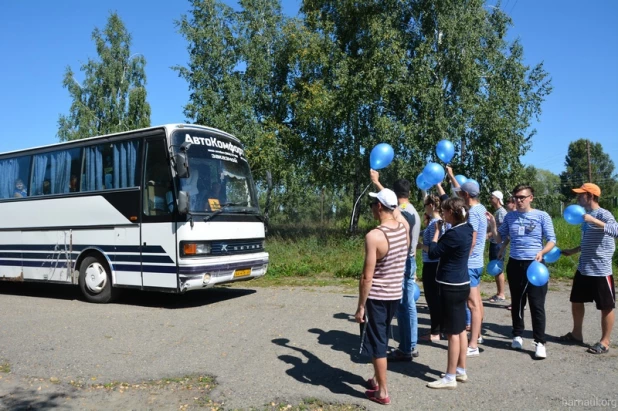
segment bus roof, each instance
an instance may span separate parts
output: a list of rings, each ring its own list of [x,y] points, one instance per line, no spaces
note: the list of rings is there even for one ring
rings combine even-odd
[[[192,124],[175,123],[171,124],[168,124],[132,130],[92,137],[87,138],[56,143],[35,147],[21,149],[8,152],[0,153],[0,157],[20,155],[18,154],[37,150],[55,148],[61,148],[64,146],[76,144],[82,144],[85,142],[93,142],[100,139],[104,139],[151,131],[158,129],[165,129],[167,136],[177,129],[184,130],[200,130],[212,132],[234,140],[239,143],[242,143],[238,138],[224,131],[211,127]]]

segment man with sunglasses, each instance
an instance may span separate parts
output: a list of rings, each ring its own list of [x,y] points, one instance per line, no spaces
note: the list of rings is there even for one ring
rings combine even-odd
[[[599,342],[589,348],[588,352],[595,354],[603,354],[609,351],[610,338],[615,316],[614,312],[615,304],[615,289],[612,271],[612,259],[615,249],[615,241],[606,228],[616,224],[616,220],[610,212],[600,207],[599,202],[601,191],[597,185],[590,183],[585,183],[580,188],[572,189],[577,195],[577,201],[587,212],[584,216],[584,222],[581,226],[581,245],[571,249],[563,250],[562,254],[569,256],[581,251],[578,267],[574,277],[570,299],[572,305],[573,327],[572,331],[558,338],[559,342],[583,344],[583,336],[582,329],[585,311],[584,303],[595,301],[597,309],[601,311],[601,320],[602,336]]]
[[[545,329],[546,323],[545,302],[548,285],[536,286],[530,283],[527,278],[527,269],[533,261],[543,262],[543,256],[555,246],[556,238],[552,221],[548,213],[531,208],[531,204],[534,198],[534,191],[532,187],[525,185],[518,185],[513,191],[513,196],[516,200],[516,211],[507,214],[502,224],[497,228],[495,217],[490,213],[486,214],[493,237],[500,243],[503,239],[510,238],[510,256],[506,269],[512,302],[511,314],[512,318],[513,334],[512,349],[522,350],[523,346],[524,316],[523,312],[526,302],[526,296],[530,304],[534,342],[536,346],[535,355],[537,359],[546,359],[546,346]]]

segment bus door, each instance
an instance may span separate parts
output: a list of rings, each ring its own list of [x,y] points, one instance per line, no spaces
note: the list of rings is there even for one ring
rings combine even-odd
[[[176,251],[176,234],[174,213],[175,203],[173,191],[173,183],[166,139],[162,136],[146,140],[144,161],[143,186],[141,237],[142,285],[146,288],[160,288],[177,289],[178,285],[176,263],[175,259]]]

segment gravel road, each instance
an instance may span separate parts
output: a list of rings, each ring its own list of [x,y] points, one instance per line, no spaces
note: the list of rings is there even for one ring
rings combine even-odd
[[[106,305],[90,304],[77,299],[77,290],[71,287],[0,283],[0,406],[9,409],[123,409],[138,410],[161,409],[198,409],[211,401],[225,409],[262,409],[270,403],[298,404],[303,399],[314,398],[333,403],[355,404],[370,410],[383,408],[364,399],[363,380],[371,375],[371,366],[358,357],[358,326],[352,318],[356,302],[356,294],[337,288],[250,288],[231,287],[191,293],[182,296],[134,292],[126,293],[118,303]],[[435,379],[446,367],[446,342],[420,345],[420,357],[412,363],[391,364],[388,375],[393,410],[430,409],[506,409],[617,408],[618,347],[613,346],[608,354],[596,356],[585,352],[585,348],[548,342],[548,359],[541,361],[535,360],[530,329],[524,335],[524,351],[510,350],[510,314],[503,306],[486,303],[484,332],[485,339],[480,357],[469,359],[468,366],[469,382],[452,391],[433,391],[424,386]],[[569,284],[551,284],[547,300],[547,333],[550,339],[571,330]],[[591,345],[600,337],[600,315],[593,305],[588,305],[584,340]],[[198,389],[179,384],[180,376],[215,376],[217,387],[207,395]],[[422,295],[419,304],[419,332],[424,335],[428,328],[428,315]],[[496,288],[492,283],[481,286],[489,294]],[[530,328],[529,311],[526,311],[526,326]]]

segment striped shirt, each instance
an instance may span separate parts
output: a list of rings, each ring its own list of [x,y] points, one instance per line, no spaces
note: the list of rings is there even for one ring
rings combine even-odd
[[[368,298],[376,300],[400,300],[402,297],[402,288],[405,265],[408,253],[408,248],[407,231],[404,225],[400,223],[397,228],[391,228],[380,225],[376,228],[383,232],[388,242],[388,250],[385,256],[377,261],[376,264],[372,283]]]
[[[507,213],[506,209],[504,207],[500,207],[494,214],[494,217],[496,222],[496,226],[499,227],[502,223]],[[491,243],[496,244],[497,244],[496,240],[492,237],[490,240]]]
[[[487,233],[487,227],[486,208],[480,204],[472,206],[469,210],[468,221],[477,235],[475,244],[473,246],[474,248],[468,260],[468,269],[483,268],[484,266],[484,251]]]
[[[615,223],[607,224],[605,225],[604,230],[605,234],[615,238],[618,238],[618,223],[614,222]]]
[[[498,232],[504,241],[508,236],[511,242],[510,257],[517,260],[533,260],[536,256],[544,247],[543,239],[556,243],[556,238],[552,221],[548,213],[536,209],[532,209],[525,213],[514,211],[507,213],[503,223],[498,227]]]
[[[435,222],[440,220],[440,218],[433,218],[428,224],[426,228],[423,233],[423,244],[427,246],[432,242],[435,231]],[[424,263],[431,262],[438,262],[439,258],[434,260],[430,259],[427,252],[423,250],[422,255],[422,260]],[[443,235],[445,231],[451,228],[450,224],[444,223],[442,230],[438,238],[439,238]]]
[[[612,274],[612,259],[615,249],[615,240],[606,233],[605,229],[597,226],[593,224],[585,222],[581,224],[581,252],[579,262],[578,269],[582,275],[604,277]],[[598,208],[589,212],[591,216],[605,223],[607,227],[616,224],[616,221],[610,212],[602,208]]]

